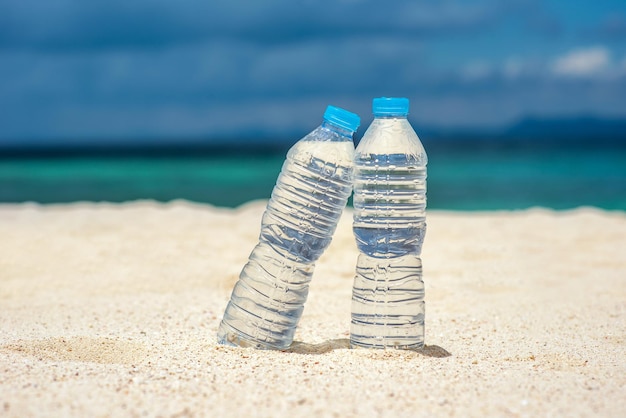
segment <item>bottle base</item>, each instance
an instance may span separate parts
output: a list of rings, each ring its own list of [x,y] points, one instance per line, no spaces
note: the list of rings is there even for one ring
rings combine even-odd
[[[418,350],[424,348],[424,343],[423,339],[416,339],[414,338],[403,340],[396,338],[362,338],[350,337],[350,349],[388,349],[411,350]]]
[[[233,328],[222,322],[218,330],[217,339],[218,344],[220,344],[234,347],[249,348],[253,348],[263,350],[283,350],[288,348],[292,344],[281,341],[276,341],[273,343],[256,339]]]

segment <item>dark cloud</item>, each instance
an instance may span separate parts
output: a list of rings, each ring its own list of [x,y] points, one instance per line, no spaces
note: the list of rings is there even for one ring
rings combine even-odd
[[[626,40],[626,12],[614,12],[611,13],[598,23],[590,28],[583,29],[583,36],[592,36],[597,39],[612,41],[621,41]]]
[[[564,30],[562,23],[554,14],[548,12],[539,6],[535,6],[530,9],[525,11],[525,21],[528,28],[533,32],[535,32],[550,38],[561,36]]]
[[[267,44],[300,42],[315,39],[333,39],[349,37],[407,36],[412,37],[444,36],[479,31],[496,23],[501,15],[514,12],[524,2],[514,2],[504,6],[494,1],[469,3],[454,1],[393,1],[383,2],[375,0],[351,1],[308,1],[268,0],[261,2],[250,0],[215,1],[195,0],[168,1],[164,0],[108,1],[50,0],[43,2],[38,0],[22,0],[0,4],[0,48],[48,50],[107,49],[161,47],[178,44],[200,43],[212,40],[233,40]]]

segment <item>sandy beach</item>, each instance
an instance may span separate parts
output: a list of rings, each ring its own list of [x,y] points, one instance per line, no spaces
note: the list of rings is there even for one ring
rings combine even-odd
[[[257,239],[264,202],[253,202],[233,210],[179,201],[171,203],[138,202],[126,204],[0,205],[0,417],[63,417],[151,416],[268,417],[325,416],[349,417],[484,416],[590,416],[617,417],[626,415],[626,213],[587,208],[558,212],[542,209],[508,212],[430,212],[423,256],[426,291],[426,348],[420,351],[352,350],[348,348],[351,290],[357,253],[351,229],[351,212],[345,212],[331,246],[318,263],[294,346],[286,352],[234,348],[217,345],[215,334],[232,287]]]

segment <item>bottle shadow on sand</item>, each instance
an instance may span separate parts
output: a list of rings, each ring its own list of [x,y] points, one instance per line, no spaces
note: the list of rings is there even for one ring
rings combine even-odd
[[[303,354],[324,354],[337,349],[346,349],[350,348],[350,339],[333,339],[317,344],[311,344],[299,341],[294,341],[289,348],[281,351],[292,353]],[[442,347],[435,345],[426,345],[421,349],[401,350],[404,351],[414,352],[426,357],[439,358],[443,358],[451,356],[452,354]]]

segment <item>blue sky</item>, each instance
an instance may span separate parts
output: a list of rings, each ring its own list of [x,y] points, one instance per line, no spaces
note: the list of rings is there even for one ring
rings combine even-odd
[[[326,104],[334,104],[360,113],[365,127],[371,119],[371,98],[383,95],[411,98],[411,119],[419,133],[419,127],[493,129],[511,124],[525,117],[560,117],[590,115],[611,118],[626,118],[626,3],[622,0],[594,1],[475,1],[355,0],[316,1],[274,0],[177,0],[0,0],[0,144],[37,142],[45,143],[132,139],[138,141],[270,137],[283,138],[308,131],[318,124]]]

